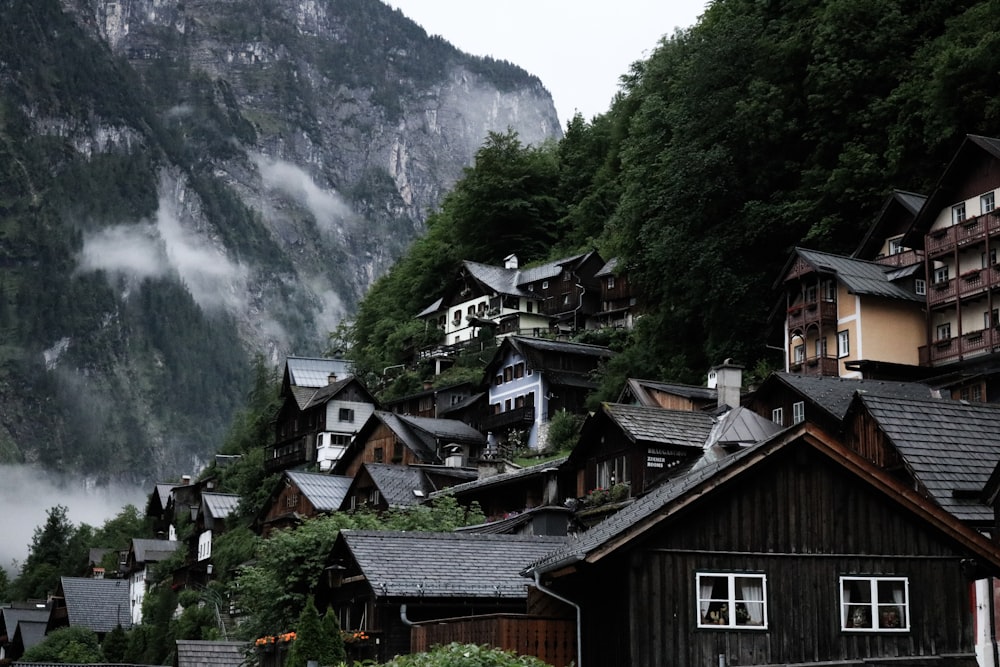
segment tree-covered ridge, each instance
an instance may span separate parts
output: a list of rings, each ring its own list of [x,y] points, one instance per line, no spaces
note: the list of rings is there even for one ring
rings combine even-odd
[[[355,332],[360,358],[399,363],[402,322],[428,304],[460,259],[496,260],[505,253],[529,249],[530,258],[552,257],[596,247],[629,275],[646,311],[625,350],[610,366],[605,397],[616,395],[615,382],[630,374],[700,383],[708,366],[730,356],[749,366],[778,359],[766,348],[773,282],[795,244],[840,253],[852,252],[893,187],[928,193],[965,133],[1000,135],[1000,103],[995,102],[995,74],[1000,68],[1000,8],[993,2],[912,2],[901,0],[828,0],[822,3],[721,0],[713,2],[696,26],[663,39],[653,54],[622,77],[622,91],[607,113],[590,121],[573,118],[559,144],[521,148],[534,157],[530,162],[515,156],[496,162],[497,146],[489,144],[433,217],[436,225],[362,302]],[[529,207],[523,192],[488,191],[478,184],[502,180],[536,184],[530,201],[547,201],[547,207]],[[478,207],[487,213],[474,222],[482,246],[494,245],[492,256],[460,234],[462,219]],[[512,228],[492,211],[526,210],[525,225]],[[555,179],[537,178],[541,163]],[[444,270],[445,274],[432,279],[421,273]]]

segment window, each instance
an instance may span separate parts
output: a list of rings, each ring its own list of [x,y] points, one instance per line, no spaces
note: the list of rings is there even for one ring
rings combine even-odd
[[[805,359],[805,344],[800,344],[795,346],[793,351],[794,355],[794,359],[795,363],[802,363]]]
[[[597,466],[597,478],[596,480],[598,488],[608,489],[616,484],[630,482],[630,463],[628,457],[623,455],[599,462]]]
[[[963,202],[952,207],[952,220],[953,224],[957,224],[965,221],[966,217],[966,210],[965,203]]]
[[[563,297],[562,301],[563,305],[569,305],[570,301],[570,295],[567,293],[563,295]]]
[[[980,197],[981,213],[984,214],[994,210],[995,206],[995,195],[993,191],[985,194]]]
[[[835,301],[836,297],[836,283],[832,280],[824,280],[822,286],[823,300],[829,302]]]
[[[908,602],[908,580],[904,577],[861,577],[845,576],[840,578],[842,629],[852,631],[907,631],[909,627]]]
[[[285,497],[286,503],[286,508],[293,509],[298,507],[299,503],[299,493],[290,493]]]
[[[503,384],[503,376],[498,374],[499,375],[496,375],[494,380],[494,384],[498,386],[502,384]]]
[[[354,422],[355,414],[353,409],[343,408],[339,408],[339,422]]]
[[[531,313],[533,312],[534,302],[530,300],[526,300],[526,311],[527,313]]]
[[[373,451],[373,456],[374,462],[379,463],[384,462],[384,449],[381,447],[376,447]]]
[[[936,340],[946,340],[951,338],[951,334],[950,323],[945,323],[937,325],[936,330]]]
[[[528,286],[528,290],[529,292],[533,292],[534,290],[534,284],[529,284]]]
[[[452,323],[456,325],[460,323],[461,321],[461,311],[462,310],[458,309],[454,311],[454,313]]]
[[[815,285],[811,285],[806,287],[805,294],[805,301],[808,305],[808,303],[815,303],[817,295],[817,289]]]
[[[815,341],[815,356],[818,358],[825,357],[827,352],[826,338],[820,338]]]
[[[920,278],[916,278],[914,285],[914,290],[917,295],[926,295],[926,281]]]
[[[566,271],[562,273],[562,279],[565,283],[565,281],[569,281],[571,279],[571,275],[570,272]]]
[[[989,253],[983,252],[981,256],[982,261],[981,264],[981,268],[987,268],[997,263],[997,252],[995,248],[992,248]]]
[[[899,238],[890,239],[889,242],[888,255],[894,255],[903,252],[902,237],[897,237]]]
[[[766,629],[767,625],[766,602],[766,576],[761,574],[723,573],[697,573],[696,578],[698,601],[698,627],[709,628],[743,628]]]
[[[613,289],[615,286],[615,277],[610,275],[607,279],[607,289]]]
[[[967,387],[963,387],[960,391],[960,399],[965,401],[980,402],[982,401],[982,384],[976,384]]]
[[[368,504],[373,505],[378,505],[380,501],[380,494],[378,488],[371,488],[368,493]]]
[[[849,355],[849,331],[841,331],[837,333],[838,357],[845,357]]]
[[[512,400],[510,399],[505,399],[504,404],[504,410],[505,412],[509,412],[512,408]]]
[[[772,409],[772,416],[771,420],[776,424],[780,426],[784,426],[783,419],[783,408],[778,408]]]
[[[800,401],[793,403],[793,424],[797,424],[803,422],[805,418],[805,410],[804,401]]]
[[[992,312],[988,311],[984,311],[984,328],[989,328],[992,326],[1000,326],[1000,309],[993,309]]]
[[[403,447],[404,447],[402,442],[395,442],[393,445],[393,462],[397,463],[403,461]]]
[[[525,362],[520,362],[514,365],[513,375],[516,380],[517,379],[524,377],[525,371]]]
[[[947,265],[934,269],[934,277],[933,281],[935,284],[946,283],[949,279],[949,270]]]
[[[542,282],[542,289],[548,289],[549,284],[547,280]]]
[[[503,369],[503,382],[510,382],[513,378],[513,366],[508,366]]]

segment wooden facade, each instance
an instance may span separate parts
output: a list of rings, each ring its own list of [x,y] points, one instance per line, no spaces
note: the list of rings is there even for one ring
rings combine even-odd
[[[420,460],[416,454],[407,446],[391,428],[380,420],[372,431],[366,431],[366,437],[349,450],[345,457],[350,456],[349,460],[345,460],[343,467],[338,466],[337,470],[338,474],[354,478],[364,463],[387,463],[406,466],[430,462]]]
[[[572,619],[543,617],[520,614],[494,614],[475,617],[463,617],[452,619],[442,619],[412,627],[410,653],[425,652],[434,646],[455,642],[466,644],[485,645],[536,657],[553,667],[568,667],[576,662],[576,643],[575,624]]]
[[[697,494],[664,520],[618,548],[604,547],[596,561],[556,574],[549,587],[582,606],[583,664],[607,667],[651,667],[665,665],[790,665],[840,661],[847,665],[880,658],[925,658],[952,655],[955,665],[975,665],[970,583],[962,563],[970,554],[953,532],[942,530],[944,512],[936,509],[936,524],[895,496],[860,480],[856,471],[837,464],[825,453],[799,442],[772,452],[754,465],[752,473],[727,478],[706,493]],[[766,625],[759,628],[705,628],[699,607],[698,573],[753,573],[766,577]],[[856,631],[842,628],[840,576],[903,577],[908,585],[908,630]]]

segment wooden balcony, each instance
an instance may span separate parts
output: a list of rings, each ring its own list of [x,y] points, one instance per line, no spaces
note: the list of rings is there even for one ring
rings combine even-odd
[[[482,430],[486,431],[520,427],[529,427],[534,423],[535,417],[535,409],[532,405],[527,407],[518,408],[486,416],[482,425]]]
[[[924,261],[924,251],[910,249],[890,255],[883,255],[876,257],[875,262],[882,265],[897,267],[909,266]]]
[[[939,340],[920,348],[919,355],[921,365],[938,365],[962,360],[966,358],[1000,350],[1000,331],[996,328],[990,328],[966,332],[959,336]]]
[[[925,250],[928,256],[933,257],[954,251],[958,247],[964,247],[984,241],[989,236],[1000,234],[1000,217],[994,211],[985,215],[971,218],[952,226],[932,231],[925,237]]]
[[[839,376],[839,367],[838,358],[831,356],[814,356],[790,364],[790,372],[804,376],[817,377],[822,376],[831,377],[835,377]]]
[[[437,620],[413,626],[411,630],[411,652],[426,652],[431,646],[453,642],[490,646],[538,658],[547,664],[566,665],[576,662],[576,625],[573,619],[551,618],[514,614],[492,614],[480,616]]]
[[[806,327],[813,324],[836,326],[838,318],[836,301],[820,301],[803,304],[799,304],[788,309],[787,318],[787,326],[789,331],[805,331]]]
[[[1000,288],[1000,266],[994,265],[988,268],[971,270],[964,273],[956,278],[931,284],[927,291],[927,302],[930,307],[953,301],[957,298],[968,299],[984,294],[991,289]]]
[[[274,472],[283,470],[293,466],[312,462],[313,453],[305,437],[301,437],[290,441],[284,441],[274,445],[268,446],[265,452],[264,467],[267,472]]]

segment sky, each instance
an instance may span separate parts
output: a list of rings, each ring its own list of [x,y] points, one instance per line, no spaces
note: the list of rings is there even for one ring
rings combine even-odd
[[[467,53],[508,61],[539,77],[552,96],[562,127],[578,110],[586,120],[607,111],[617,90],[620,76],[627,73],[633,61],[647,59],[663,35],[672,35],[676,29],[691,27],[704,11],[707,0],[387,0],[387,4],[400,10],[432,35],[437,34]]]

